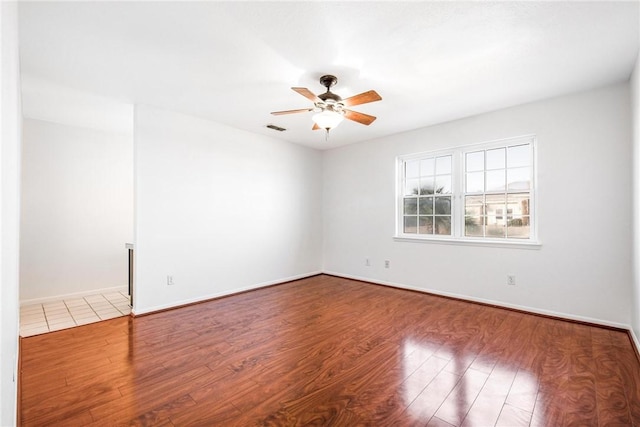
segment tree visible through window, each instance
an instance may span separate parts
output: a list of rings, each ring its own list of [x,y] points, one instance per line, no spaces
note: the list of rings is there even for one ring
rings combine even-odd
[[[398,235],[402,237],[463,239],[472,240],[507,240],[512,239],[534,241],[535,231],[533,221],[534,137],[528,137],[461,148],[441,152],[410,155],[399,158],[399,172]]]
[[[404,233],[410,234],[443,235],[451,235],[452,157],[448,156],[432,157],[405,162],[404,209],[404,223],[403,227]]]

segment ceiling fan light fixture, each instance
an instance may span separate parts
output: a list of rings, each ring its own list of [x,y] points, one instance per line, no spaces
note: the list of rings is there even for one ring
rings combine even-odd
[[[323,111],[314,115],[312,119],[320,128],[328,130],[337,127],[341,123],[343,119],[343,115],[337,112],[327,109]]]

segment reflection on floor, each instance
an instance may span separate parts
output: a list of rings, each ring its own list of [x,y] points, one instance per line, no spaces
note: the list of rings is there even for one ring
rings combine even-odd
[[[20,336],[26,337],[100,321],[130,314],[131,310],[129,303],[129,297],[126,292],[113,292],[104,294],[89,295],[82,298],[76,298],[38,304],[25,305],[20,308]]]

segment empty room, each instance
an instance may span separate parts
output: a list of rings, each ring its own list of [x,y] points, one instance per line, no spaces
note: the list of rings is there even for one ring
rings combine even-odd
[[[0,426],[59,426],[298,426],[640,426],[640,1],[365,2],[353,1],[2,1],[0,7],[2,53],[0,255]]]

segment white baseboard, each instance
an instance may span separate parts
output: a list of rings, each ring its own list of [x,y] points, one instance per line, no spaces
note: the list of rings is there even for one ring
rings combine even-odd
[[[410,286],[398,283],[373,279],[371,278],[339,273],[330,271],[323,271],[324,274],[378,284],[403,289],[458,299],[467,301],[480,303],[537,314],[575,321],[627,330],[631,331],[630,325],[599,319],[542,309],[480,298],[425,288]]]
[[[132,310],[132,315],[142,315],[174,308],[186,305],[193,304],[210,300],[240,293],[265,287],[279,284],[301,279],[318,275],[323,273],[320,271],[311,272],[270,281],[265,282],[233,290],[206,295],[198,297],[179,301],[168,304],[144,308],[140,309],[135,307],[135,297],[134,300],[134,307]]]
[[[23,306],[33,304],[39,304],[56,301],[59,301],[67,299],[81,298],[86,296],[98,294],[102,294],[116,292],[128,292],[128,286],[117,286],[117,287],[94,289],[89,291],[85,291],[73,293],[59,295],[47,297],[24,300],[20,300],[20,306]]]

